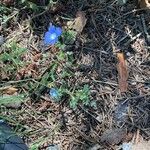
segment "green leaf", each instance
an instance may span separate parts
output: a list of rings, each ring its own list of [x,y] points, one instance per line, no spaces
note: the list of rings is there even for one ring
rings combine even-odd
[[[32,2],[28,2],[29,8],[30,8],[35,11],[38,11],[39,10],[38,6],[34,3]]]
[[[55,79],[56,77],[56,70],[58,66],[58,64],[56,63],[54,63],[51,68],[50,75],[50,76],[52,80],[53,81],[57,80]]]
[[[58,56],[57,54],[57,59],[60,60],[65,60],[66,56],[66,55],[63,51],[59,51]]]
[[[12,104],[11,103],[13,104],[16,103],[19,103],[23,101],[24,99],[24,95],[9,95],[5,96],[0,96],[0,105]]]
[[[72,109],[76,109],[77,108],[78,100],[77,98],[76,100],[76,98],[72,96],[70,102],[70,106]]]
[[[88,85],[84,85],[83,89],[79,90],[75,90],[73,94],[68,94],[71,96],[70,107],[74,109],[76,109],[77,106],[79,102],[80,102],[85,105],[89,105],[90,104],[90,100],[89,97],[90,93],[89,86]]]
[[[72,30],[67,30],[69,31],[66,31],[62,34],[63,40],[65,44],[73,44],[75,42],[77,34],[78,33]]]

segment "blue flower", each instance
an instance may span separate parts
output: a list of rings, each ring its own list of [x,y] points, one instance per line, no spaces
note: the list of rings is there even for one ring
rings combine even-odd
[[[55,27],[54,25],[50,25],[50,27],[49,27],[47,32],[45,33],[44,38],[44,43],[47,45],[53,45],[58,41],[58,37],[62,34],[62,29],[59,27]]]
[[[57,89],[55,88],[51,88],[49,92],[49,94],[52,98],[57,99],[59,98],[59,93]]]

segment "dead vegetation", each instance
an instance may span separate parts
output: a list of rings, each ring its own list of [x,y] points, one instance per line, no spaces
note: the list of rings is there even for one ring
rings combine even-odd
[[[17,110],[2,104],[0,110],[1,118],[7,120],[14,128],[25,140],[28,145],[32,148],[46,149],[51,144],[58,145],[63,150],[69,150],[102,149],[117,149],[122,143],[131,141],[139,131],[138,136],[142,136],[143,140],[149,140],[150,134],[149,123],[150,125],[150,58],[150,41],[149,37],[150,29],[150,19],[148,9],[149,1],[140,1],[140,9],[135,0],[127,2],[124,6],[119,6],[113,1],[104,1],[90,0],[88,1],[72,0],[60,1],[52,6],[49,10],[45,10],[44,13],[34,14],[26,12],[26,9],[18,13],[13,12],[7,24],[7,27],[3,26],[0,32],[6,39],[6,44],[14,40],[22,47],[26,48],[28,52],[21,55],[21,60],[25,64],[19,64],[17,70],[10,70],[6,71],[9,62],[5,61],[0,62],[1,71],[0,82],[0,92],[6,96],[15,94],[31,92],[24,102],[18,106]],[[93,103],[89,106],[85,106],[79,103],[75,111],[69,107],[67,96],[63,97],[61,102],[55,103],[47,94],[47,87],[44,86],[39,89],[39,84],[32,86],[41,81],[46,72],[50,72],[49,66],[55,60],[59,50],[54,47],[44,47],[42,43],[43,32],[45,32],[49,22],[55,23],[65,28],[68,22],[68,17],[70,22],[75,18],[77,21],[70,27],[79,31],[76,40],[67,47],[67,51],[73,52],[74,62],[75,66],[70,69],[74,75],[67,78],[65,82],[72,87],[76,85],[83,85],[88,84],[90,89],[90,99]],[[64,62],[62,60],[61,65],[56,71],[60,78],[60,73]],[[2,46],[1,56],[7,50]],[[61,84],[62,80],[58,79],[57,84]]]

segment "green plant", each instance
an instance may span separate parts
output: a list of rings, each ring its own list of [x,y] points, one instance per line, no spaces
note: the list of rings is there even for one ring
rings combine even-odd
[[[67,31],[63,31],[62,36],[62,41],[58,41],[56,44],[56,47],[60,49],[61,50],[66,50],[68,45],[72,45],[75,41],[76,40],[77,32],[73,30],[65,30]]]
[[[56,2],[52,0],[49,0],[49,1],[46,6],[41,6],[41,4],[45,3],[41,1],[31,0],[18,0],[18,4],[20,4],[26,7],[27,8],[28,8],[34,11],[34,12],[38,12],[42,10],[48,10],[48,8],[53,7],[53,4],[54,6],[57,2],[56,0]]]
[[[43,77],[41,81],[43,83],[48,85],[48,87],[53,88],[53,87],[58,89],[58,93],[62,96],[69,95],[67,96],[70,101],[70,107],[74,109],[76,109],[77,105],[80,103],[84,105],[88,105],[90,104],[90,100],[89,98],[90,94],[90,90],[88,85],[83,85],[85,86],[81,87],[77,85],[75,87],[71,87],[69,82],[68,81],[69,78],[74,78],[74,73],[69,69],[74,67],[73,63],[74,61],[73,57],[73,53],[71,52],[59,51],[56,56],[56,60],[52,62],[50,68],[50,72],[47,72]],[[61,84],[56,84],[56,83],[60,83]],[[59,68],[59,73],[58,71]],[[46,83],[49,82],[48,84]]]
[[[90,96],[90,92],[89,87],[88,85],[84,85],[84,87],[82,89],[78,90],[78,89],[73,92],[70,96],[70,107],[74,108],[72,109],[76,109],[76,108],[78,104],[78,103],[82,102],[81,103],[85,105],[89,105],[90,101],[89,96]]]
[[[22,95],[8,95],[6,96],[0,96],[0,105],[5,105],[13,103],[17,104],[18,103],[22,102],[24,98],[24,96]]]
[[[16,42],[11,42],[13,43],[7,44],[8,45],[4,48],[6,49],[0,56],[1,63],[2,63],[4,67],[3,66],[2,71],[4,71],[6,73],[10,74],[10,73],[14,74],[15,70],[16,72],[17,70],[25,65],[25,62],[22,61],[22,57],[24,53],[25,55],[26,49],[27,48],[23,48],[19,46]]]
[[[65,31],[62,36],[63,38],[63,40],[65,44],[73,44],[75,42],[77,34],[77,32],[73,30],[67,30],[69,31]]]
[[[56,56],[56,60],[55,60],[51,63],[49,75],[50,81],[55,82],[53,81],[62,80],[66,77],[71,77],[73,74],[69,68],[72,67],[73,67],[73,61],[74,61],[73,57],[73,53],[71,52],[69,52],[59,51]],[[58,68],[62,71],[59,73],[57,73],[58,69]]]
[[[39,11],[39,8],[36,3],[33,2],[28,0],[20,0],[22,1],[19,0],[18,3],[21,4],[25,5],[25,7],[32,9],[34,11]]]
[[[64,95],[68,95],[69,104],[72,109],[76,109],[78,105],[78,104],[89,105],[90,107],[90,90],[88,85],[84,85],[83,87],[73,87],[77,89],[74,89],[72,92],[71,87],[68,86],[66,82],[63,82],[63,84],[58,90],[58,91],[61,96]],[[54,100],[56,102],[61,100]],[[78,89],[79,88],[81,89]]]
[[[0,5],[0,18],[1,26],[7,27],[6,26],[8,21],[14,18],[19,12],[18,10],[14,8],[14,9],[9,8],[1,4]]]

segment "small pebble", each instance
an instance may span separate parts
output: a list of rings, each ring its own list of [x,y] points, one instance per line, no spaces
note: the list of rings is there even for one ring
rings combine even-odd
[[[57,89],[53,88],[51,88],[49,92],[49,95],[53,98],[58,98],[59,94]]]
[[[50,95],[54,102],[59,102],[60,100],[60,94],[58,90],[59,89],[53,88],[52,87],[49,91],[49,95]]]

